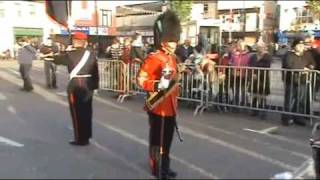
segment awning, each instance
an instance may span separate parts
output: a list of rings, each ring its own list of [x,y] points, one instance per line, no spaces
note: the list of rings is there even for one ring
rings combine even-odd
[[[14,27],[14,35],[17,36],[43,36],[43,29],[41,28],[28,28],[18,27]]]

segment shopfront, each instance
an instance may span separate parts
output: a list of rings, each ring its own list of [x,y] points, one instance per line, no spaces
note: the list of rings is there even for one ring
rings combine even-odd
[[[35,28],[19,27],[15,27],[13,28],[14,36],[14,41],[15,43],[19,41],[19,39],[23,38],[23,37],[28,38],[32,41],[30,42],[37,46],[40,45],[43,40],[43,29],[41,28]]]

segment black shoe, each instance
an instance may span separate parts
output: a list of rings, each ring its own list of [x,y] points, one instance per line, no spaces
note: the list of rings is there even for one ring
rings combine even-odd
[[[21,88],[18,90],[23,91],[28,91],[24,88]]]
[[[32,88],[20,88],[19,90],[21,91],[30,92],[34,89]]]
[[[87,141],[79,141],[81,142],[75,141],[70,141],[69,144],[76,146],[85,146],[89,145],[89,140],[85,140]]]
[[[31,92],[34,88],[27,88],[26,90],[27,92]]]
[[[304,119],[298,119],[294,120],[294,123],[297,125],[302,126],[306,126],[306,123]]]
[[[259,112],[257,111],[253,110],[250,115],[253,116],[258,116],[259,114]]]
[[[177,173],[171,169],[169,169],[167,173],[168,177],[171,178],[176,178],[177,177]]]
[[[161,173],[161,177],[156,177],[159,179],[166,180],[175,179],[177,177],[177,173],[174,171],[170,169],[166,172],[167,171],[165,171]]]

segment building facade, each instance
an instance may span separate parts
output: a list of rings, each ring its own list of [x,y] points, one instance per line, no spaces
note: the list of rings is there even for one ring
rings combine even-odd
[[[64,43],[68,43],[68,30],[49,19],[45,11],[45,5],[44,1],[0,1],[0,21],[1,25],[0,32],[2,35],[2,42],[0,45],[0,53],[8,49],[12,52],[12,57],[17,49],[17,41],[23,37],[28,37],[32,39],[33,43],[40,44],[44,39],[51,37],[60,42]],[[110,1],[72,1],[72,15],[69,21],[69,27],[71,31],[82,31],[89,35],[89,40],[92,42],[97,42],[101,48],[101,51],[111,44],[112,38],[117,35],[115,15],[116,6]]]
[[[222,22],[221,26],[222,30],[222,36],[224,43],[232,39],[244,39],[247,43],[252,44],[256,42],[261,35],[265,43],[272,42],[273,31],[278,28],[279,7],[276,1],[247,1],[243,0],[241,1],[234,1],[233,0],[231,4],[230,1],[218,1],[218,11],[219,17]]]
[[[116,17],[117,25],[117,29],[121,36],[132,36],[136,31],[144,36],[144,39],[152,43],[153,32],[153,28],[154,22],[159,14],[160,14],[168,8],[168,3],[159,1],[157,2],[152,2],[140,4],[136,4],[124,6],[117,7],[117,13]],[[220,35],[219,34],[219,28],[220,22],[217,18],[217,13],[216,9],[217,5],[217,1],[194,1],[190,17],[190,21],[182,23],[182,27],[181,42],[182,42],[186,39],[190,40],[192,45],[196,45],[198,38],[198,34],[201,33],[205,35],[211,43],[218,44]]]
[[[53,29],[59,28],[54,23],[50,21],[46,15],[44,4],[40,2],[18,1],[0,1],[0,22],[1,26],[0,31],[2,43],[1,41],[0,46],[0,52],[8,49],[12,52],[12,56],[15,49],[15,45],[19,38],[23,37],[27,37],[32,38],[33,42],[38,43],[42,42],[43,39],[49,37]]]
[[[158,16],[159,15],[165,10],[166,6],[166,4],[162,2],[147,2],[147,3],[127,5],[123,6],[118,6],[116,10],[116,20],[117,32],[118,30],[120,36],[123,37],[133,36],[136,33],[140,33],[143,37],[144,41],[148,41],[149,43],[153,43],[153,28],[154,22]]]
[[[287,1],[279,1],[280,9],[281,9],[280,16],[280,23],[279,30],[284,31],[307,31],[320,30],[320,23],[319,19],[313,16],[305,1],[292,1],[288,4]]]

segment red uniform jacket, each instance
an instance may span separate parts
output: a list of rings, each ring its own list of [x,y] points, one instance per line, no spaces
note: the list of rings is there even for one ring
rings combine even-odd
[[[138,82],[139,86],[143,88],[147,93],[157,92],[158,91],[157,87],[162,75],[162,71],[166,64],[173,70],[172,78],[176,77],[178,72],[177,71],[177,66],[176,57],[173,55],[169,55],[162,51],[158,51],[155,53],[150,53],[146,59],[140,70],[138,77]],[[163,117],[174,116],[176,115],[177,103],[177,98],[179,91],[178,87],[173,90],[171,94],[166,98],[157,106],[150,112],[159,115]]]

